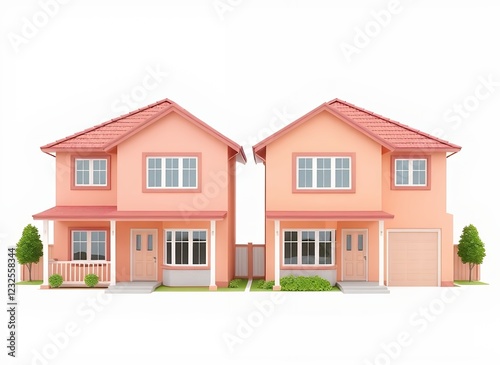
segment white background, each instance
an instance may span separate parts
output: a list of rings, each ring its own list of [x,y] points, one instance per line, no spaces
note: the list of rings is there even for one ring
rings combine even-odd
[[[204,0],[194,1],[27,1],[0,4],[1,23],[0,168],[0,293],[5,293],[6,246],[15,244],[32,215],[55,205],[55,160],[38,149],[43,145],[167,97],[174,101],[222,133],[244,146],[249,162],[238,171],[237,241],[263,243],[263,166],[254,164],[251,147],[274,131],[325,102],[336,97],[462,146],[462,151],[448,159],[448,211],[454,215],[456,244],[464,225],[475,224],[488,251],[482,270],[482,279],[493,284],[488,287],[468,288],[443,308],[442,290],[398,288],[385,298],[290,296],[231,354],[222,339],[223,333],[235,330],[239,321],[258,311],[255,300],[270,300],[268,292],[260,297],[213,295],[201,301],[193,295],[152,296],[129,299],[115,299],[89,322],[76,310],[97,292],[74,291],[74,296],[28,288],[20,288],[19,336],[20,356],[14,364],[31,364],[34,350],[41,351],[52,343],[47,333],[57,333],[74,319],[80,331],[50,362],[58,364],[132,360],[160,363],[206,361],[255,363],[269,358],[290,363],[319,360],[342,364],[373,362],[381,350],[380,344],[396,340],[401,331],[409,332],[412,342],[406,349],[390,358],[391,363],[470,363],[477,355],[496,362],[499,347],[484,332],[498,320],[492,306],[498,260],[498,174],[496,153],[500,94],[499,7],[495,1],[381,1],[273,1]],[[409,323],[415,312],[430,305],[439,316],[421,334]],[[380,365],[390,360],[378,357]]]

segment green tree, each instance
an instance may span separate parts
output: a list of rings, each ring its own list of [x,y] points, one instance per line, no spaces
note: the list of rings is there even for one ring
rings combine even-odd
[[[458,255],[463,263],[469,265],[469,282],[471,281],[472,271],[475,265],[482,264],[485,256],[486,256],[484,244],[481,240],[478,233],[477,228],[471,224],[464,227],[459,241],[458,248]]]
[[[23,230],[22,236],[16,246],[16,251],[15,253],[19,264],[24,265],[28,268],[29,276],[29,281],[31,281],[31,269],[33,263],[38,263],[43,254],[43,245],[37,228],[29,223]]]

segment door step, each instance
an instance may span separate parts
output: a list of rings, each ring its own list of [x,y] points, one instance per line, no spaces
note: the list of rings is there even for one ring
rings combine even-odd
[[[390,293],[389,289],[385,286],[381,286],[376,282],[337,282],[337,285],[341,291],[345,294],[388,294]]]
[[[105,293],[110,294],[125,294],[129,293],[134,294],[148,294],[153,292],[157,287],[161,285],[161,282],[120,282],[115,285],[111,285],[106,289]]]

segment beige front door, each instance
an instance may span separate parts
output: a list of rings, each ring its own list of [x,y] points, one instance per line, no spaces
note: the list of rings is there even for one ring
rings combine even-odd
[[[367,230],[344,230],[343,235],[343,281],[366,281],[367,239]]]
[[[131,230],[132,268],[132,281],[153,281],[157,280],[157,230],[137,229]]]

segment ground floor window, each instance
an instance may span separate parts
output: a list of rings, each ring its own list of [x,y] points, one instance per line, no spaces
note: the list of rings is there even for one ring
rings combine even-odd
[[[72,260],[106,260],[106,231],[73,230],[71,235],[72,239]]]
[[[284,230],[284,265],[332,265],[335,263],[334,250],[334,230]]]
[[[165,233],[165,264],[172,265],[189,265],[187,266],[203,265],[207,264],[207,230],[167,230]]]

